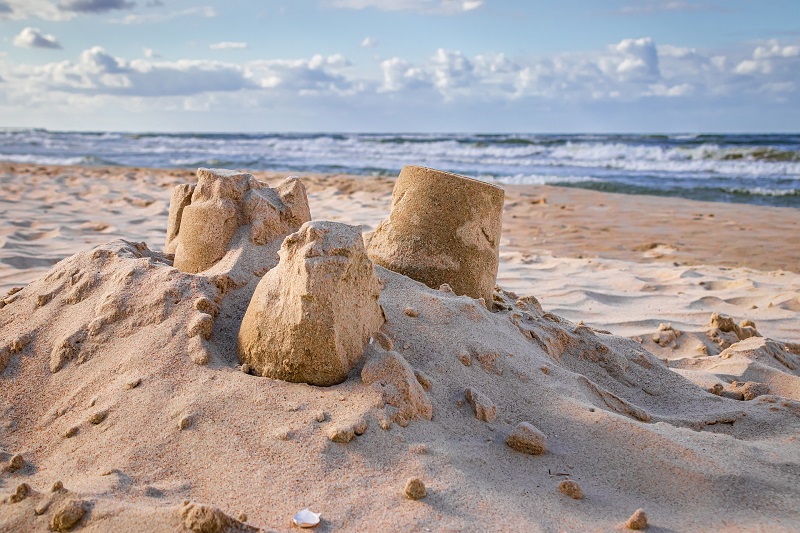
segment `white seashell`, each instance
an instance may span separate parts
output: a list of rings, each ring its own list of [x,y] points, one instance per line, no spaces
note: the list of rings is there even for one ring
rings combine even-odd
[[[321,513],[315,513],[311,511],[307,508],[305,508],[294,515],[293,520],[294,524],[302,528],[312,528],[316,526],[320,523],[320,517]]]

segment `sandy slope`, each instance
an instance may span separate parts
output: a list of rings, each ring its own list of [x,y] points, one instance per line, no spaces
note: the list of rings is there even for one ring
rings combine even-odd
[[[605,531],[618,529],[637,507],[647,510],[652,531],[792,531],[800,519],[800,386],[800,356],[796,346],[752,336],[755,329],[739,320],[753,318],[761,335],[798,343],[798,274],[712,266],[679,266],[628,248],[623,234],[609,259],[558,257],[559,249],[525,250],[514,239],[533,230],[509,215],[498,284],[519,294],[498,293],[493,313],[467,298],[435,290],[380,268],[387,342],[369,348],[363,364],[381,366],[391,357],[408,362],[418,376],[393,374],[387,386],[418,392],[388,399],[380,387],[364,383],[359,366],[343,384],[322,389],[260,378],[238,371],[234,348],[235,324],[259,279],[230,259],[203,276],[177,272],[168,257],[143,245],[119,241],[90,249],[117,236],[148,241],[158,251],[164,236],[169,187],[185,178],[157,172],[124,170],[122,174],[54,168],[6,178],[3,189],[2,280],[6,288],[37,280],[7,299],[0,313],[1,461],[22,454],[23,468],[0,474],[0,492],[10,494],[23,482],[31,489],[21,502],[0,504],[0,529],[46,529],[70,499],[87,511],[78,525],[92,531],[178,530],[207,515],[232,530],[247,528],[233,519],[245,512],[248,525],[288,531],[290,515],[308,505],[324,514],[321,530],[436,530]],[[369,230],[388,213],[387,180],[307,179],[313,217],[361,223]],[[546,435],[548,452],[534,457],[509,448],[504,441],[519,422],[530,422]],[[202,299],[213,302],[214,328],[208,341],[189,334]],[[429,495],[416,503],[403,497],[402,486],[411,475],[425,480]],[[330,442],[331,428],[352,429],[367,422],[367,432],[346,444]],[[565,477],[579,482],[586,499],[573,501],[556,489]],[[736,317],[736,322],[707,325],[713,310]],[[480,392],[480,411],[465,401],[467,387]],[[219,507],[226,515],[203,512],[183,499]],[[497,419],[479,420],[475,414],[495,406]],[[267,258],[281,245],[276,240],[257,252]],[[418,403],[428,401],[434,416],[428,421]],[[605,205],[631,198],[603,195]],[[54,481],[62,481],[66,489],[49,492]],[[599,248],[612,249],[613,231]],[[786,227],[798,216],[786,209]]]

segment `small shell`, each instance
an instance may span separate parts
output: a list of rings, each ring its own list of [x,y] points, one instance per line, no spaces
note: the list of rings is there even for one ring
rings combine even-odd
[[[315,513],[311,511],[307,508],[305,508],[294,515],[293,520],[294,524],[302,528],[312,528],[316,526],[320,523],[320,513]]]

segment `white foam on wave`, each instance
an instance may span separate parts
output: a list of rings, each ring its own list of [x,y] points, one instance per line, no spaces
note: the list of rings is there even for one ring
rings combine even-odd
[[[50,156],[34,154],[0,154],[0,161],[12,163],[25,163],[49,165],[78,165],[87,162],[86,158],[81,156],[69,157]]]
[[[760,187],[755,187],[751,188],[724,188],[723,191],[734,194],[744,194],[758,196],[775,196],[779,197],[786,196],[800,196],[800,189],[776,189]]]
[[[496,177],[483,175],[479,175],[478,179],[499,183],[513,185],[539,185],[568,184],[592,182],[599,182],[603,180],[587,176],[564,176],[536,174],[519,174],[512,176]]]

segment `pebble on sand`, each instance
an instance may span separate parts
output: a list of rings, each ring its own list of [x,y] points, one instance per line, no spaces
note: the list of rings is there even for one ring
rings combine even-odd
[[[627,520],[626,525],[629,529],[634,530],[643,530],[647,528],[648,522],[646,514],[643,509],[637,509],[629,519]]]
[[[525,453],[533,455],[538,455],[543,454],[546,450],[546,436],[534,426],[527,422],[520,422],[514,429],[510,435],[506,438],[506,444],[513,449]]]
[[[416,500],[423,499],[426,495],[426,488],[424,482],[418,478],[412,477],[407,480],[404,490],[405,494],[409,499]]]
[[[577,482],[568,479],[560,481],[558,488],[560,492],[574,499],[579,500],[583,499],[584,496],[582,490]]]

